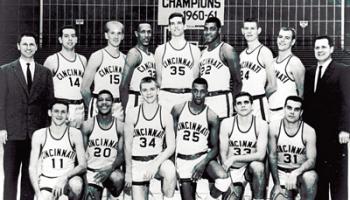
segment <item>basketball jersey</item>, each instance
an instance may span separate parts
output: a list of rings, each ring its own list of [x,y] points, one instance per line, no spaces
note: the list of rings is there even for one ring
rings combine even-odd
[[[89,155],[87,165],[88,163],[88,168],[95,169],[100,169],[107,165],[112,164],[115,160],[117,156],[118,144],[118,135],[116,129],[116,124],[114,118],[112,124],[109,128],[105,129],[101,127],[97,120],[97,117],[95,117],[94,122],[94,127],[92,132],[89,137],[87,149],[88,155]]]
[[[287,72],[287,68],[291,59],[294,55],[290,55],[282,61],[280,62],[277,61],[277,56],[274,60],[273,65],[275,69],[276,80],[277,84],[277,90],[270,96],[269,101],[270,108],[273,109],[284,107],[284,104],[287,97],[293,95],[297,95],[297,90],[295,80],[289,76]],[[292,67],[294,66],[290,66],[288,67]]]
[[[62,137],[60,138],[55,138],[52,134],[50,128],[45,128],[38,130],[44,132],[46,136],[45,142],[41,149],[41,158],[42,160],[41,173],[47,177],[58,177],[63,175],[74,168],[75,166],[76,153],[75,149],[71,143],[69,136],[70,134],[71,127],[67,127]]]
[[[229,67],[225,64],[223,62],[220,57],[220,50],[221,48],[224,44],[224,42],[220,43],[217,47],[210,51],[207,48],[203,50],[202,55],[200,59],[200,76],[205,79],[208,83],[208,90],[209,92],[214,91],[226,90],[230,90],[230,72]]]
[[[243,130],[239,127],[239,123],[237,115],[236,117],[232,117],[233,123],[232,122],[233,126],[230,136],[229,134],[229,156],[232,155],[243,155],[255,153],[257,149],[256,150],[257,140],[256,121],[256,117],[252,115],[252,121],[250,126],[247,130]],[[247,164],[248,163],[241,163],[237,162],[234,167],[238,168],[243,166]]]
[[[194,79],[193,74],[194,60],[191,48],[198,48],[191,45],[190,43],[186,42],[185,46],[181,49],[176,49],[168,42],[164,44],[164,53],[162,59],[162,77],[161,88],[191,88],[192,83]]]
[[[267,78],[266,76],[266,72],[264,67],[258,60],[258,59],[260,52],[264,46],[262,44],[257,47],[251,52],[248,52],[248,49],[245,49],[240,55],[241,74],[242,84],[242,91],[248,92],[249,93],[254,96],[257,95],[265,94],[265,86]]]
[[[94,89],[93,94],[97,94],[102,90],[109,90],[112,94],[114,98],[118,98],[120,97],[119,88],[122,76],[122,71],[124,67],[125,63],[125,56],[126,55],[121,52],[119,52],[119,56],[115,57],[113,56],[104,49],[102,49],[102,62],[97,71],[95,75],[94,82]]]
[[[277,141],[277,151],[278,161],[277,163],[279,167],[290,169],[294,169],[300,167],[306,160],[306,148],[305,144],[303,140],[303,136],[304,122],[301,122],[299,127],[297,131],[294,136],[291,136],[287,134],[283,121],[284,120],[281,120],[278,138]]]
[[[177,143],[176,150],[177,148],[177,153],[187,155],[191,155],[202,152],[206,152],[208,149],[209,125],[208,124],[208,106],[206,106],[201,112],[197,114],[193,114],[190,110],[189,106],[189,102],[186,102],[179,116],[177,128]]]
[[[165,130],[161,120],[161,113],[162,107],[159,105],[153,117],[149,119],[146,118],[143,108],[143,104],[140,104],[137,109],[138,109],[138,114],[136,124],[134,125],[133,140],[132,156],[144,156],[157,155],[163,151],[163,145]]]
[[[137,66],[135,67],[130,83],[130,90],[135,91],[139,91],[140,85],[141,79],[148,76],[155,77],[155,70],[156,72],[155,64],[154,55],[151,53],[148,54],[142,50],[138,48],[135,48],[140,52],[142,59],[141,63]]]
[[[56,53],[57,59],[57,69],[53,76],[54,92],[55,97],[58,98],[73,100],[78,100],[82,99],[80,88],[82,82],[84,71],[84,66],[79,54],[75,53],[75,58],[72,62],[66,58],[60,53]]]

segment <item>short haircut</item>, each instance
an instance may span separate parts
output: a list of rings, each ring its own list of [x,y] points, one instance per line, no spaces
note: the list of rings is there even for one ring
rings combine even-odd
[[[133,30],[139,31],[141,23],[142,24],[146,24],[150,25],[150,26],[152,30],[152,25],[150,23],[146,22],[141,22],[137,24],[135,24],[135,29]]]
[[[288,101],[291,100],[291,101],[300,102],[301,104],[301,109],[303,109],[303,99],[301,97],[297,96],[288,96],[285,101],[285,103],[284,108],[286,106]]]
[[[244,24],[246,22],[255,22],[257,26],[258,27],[259,27],[259,23],[257,19],[255,18],[247,18],[244,20]]]
[[[62,104],[62,105],[66,106],[68,112],[69,108],[69,103],[66,101],[62,99],[53,99],[55,100],[51,103],[50,108],[50,110],[52,110],[54,105],[58,104]]]
[[[247,96],[248,97],[251,104],[253,104],[253,97],[250,93],[246,92],[240,92],[236,95],[235,100],[238,100],[236,99],[243,96]]]
[[[222,25],[221,24],[220,18],[219,20],[217,17],[210,17],[205,21],[205,25],[207,23],[215,23],[217,28],[220,29]]]
[[[102,90],[98,93],[97,97],[98,97],[102,94],[106,94],[110,95],[112,99],[114,98],[112,93],[108,90]]]
[[[19,45],[23,37],[33,37],[35,41],[36,44],[38,44],[38,39],[37,35],[32,32],[24,32],[20,34],[17,39],[17,42]]]
[[[327,39],[330,47],[334,46],[334,44],[332,38],[326,35],[321,35],[323,36],[319,36],[314,39],[313,44],[315,47],[315,43],[317,40],[326,39]]]
[[[155,78],[148,76],[143,78],[142,78],[140,82],[140,91],[141,89],[142,84],[147,83],[149,83],[154,82],[157,88],[159,88],[159,86]]]
[[[108,26],[109,24],[113,24],[121,27],[122,33],[124,33],[124,25],[120,22],[115,20],[113,21],[109,21],[105,23],[104,27],[104,31],[106,34],[109,30]]]
[[[280,30],[281,32],[281,30],[286,31],[291,31],[292,33],[292,39],[296,39],[296,32],[294,28],[288,27],[281,27]]]
[[[208,82],[203,78],[197,78],[193,81],[192,86],[193,89],[194,84],[198,84],[205,85],[207,89],[208,87]]]
[[[59,37],[62,37],[63,35],[63,30],[66,29],[74,29],[77,34],[77,30],[76,27],[75,27],[72,25],[65,25],[61,27],[59,31]]]
[[[170,16],[168,18],[168,22],[170,26],[170,20],[175,17],[181,17],[182,19],[183,24],[185,24],[186,21],[184,15],[182,13],[177,12],[170,14]]]

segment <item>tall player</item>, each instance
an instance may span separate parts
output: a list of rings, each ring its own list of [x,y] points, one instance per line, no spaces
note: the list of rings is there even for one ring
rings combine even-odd
[[[210,17],[205,21],[204,30],[204,37],[207,48],[202,51],[200,62],[200,76],[208,81],[208,95],[205,103],[222,119],[233,115],[233,98],[240,92],[242,85],[240,74],[240,70],[239,59],[234,48],[227,43],[221,41],[220,35],[221,31],[221,23],[219,19],[215,17]],[[231,79],[233,83],[232,87],[230,87],[230,83]]]
[[[69,125],[73,127],[79,128],[84,118],[84,106],[82,96],[80,92],[80,89],[86,64],[86,57],[75,52],[75,47],[77,43],[77,35],[75,27],[71,26],[63,26],[60,30],[58,40],[62,47],[61,51],[49,56],[44,62],[44,66],[48,68],[53,74],[54,92],[55,98],[69,103]]]
[[[264,199],[265,193],[264,162],[267,148],[268,127],[266,122],[260,118],[253,115],[253,98],[249,93],[241,92],[236,96],[235,105],[235,109],[238,115],[223,120],[220,129],[220,153],[224,168],[228,170],[233,184],[231,187],[230,195],[230,199],[241,199],[247,182],[249,181],[252,189],[253,199]]]
[[[120,101],[119,85],[121,81],[122,71],[124,67],[125,63],[125,55],[119,49],[120,44],[124,37],[124,25],[118,21],[110,21],[105,24],[105,38],[107,41],[107,45],[106,47],[95,52],[90,56],[85,73],[83,79],[81,90],[84,99],[84,103],[89,106],[89,118],[97,114],[96,103],[96,97],[100,90],[107,90],[111,91],[114,98],[113,101],[114,102],[112,110],[113,116],[114,116],[122,120],[123,116],[123,110]],[[94,88],[92,94],[90,90],[92,83],[94,83]]]
[[[316,135],[314,129],[307,124],[303,122],[301,118],[303,110],[302,99],[297,96],[290,96],[286,98],[284,108],[284,117],[280,120],[271,122],[269,126],[269,157],[271,173],[274,181],[274,186],[271,192],[271,199],[279,198],[277,196],[283,196],[289,199],[294,199],[295,197],[296,191],[300,191],[301,199],[315,199],[317,187],[317,175],[314,169],[316,161]]]
[[[52,106],[48,113],[51,118],[51,124],[49,127],[40,129],[34,132],[32,139],[32,143],[29,170],[31,182],[38,200],[57,199],[64,194],[68,195],[69,199],[79,200],[83,189],[83,181],[81,177],[77,176],[86,170],[86,164],[84,146],[81,132],[77,129],[67,126],[66,122],[68,115],[68,104],[65,102],[56,101]],[[41,168],[41,174],[38,176],[38,169]],[[75,164],[77,160],[77,165]]]
[[[106,187],[111,194],[116,197],[119,195],[124,187],[124,174],[120,168],[124,160],[123,145],[124,141],[123,130],[123,126],[122,122],[114,118],[112,114],[113,96],[111,92],[106,90],[101,90],[97,97],[97,103],[98,113],[96,116],[85,121],[82,127],[82,130],[84,138],[84,143],[88,153],[87,164],[87,179],[88,185],[86,191],[85,198],[88,200],[97,200],[102,198],[103,187]]]
[[[126,63],[124,68],[122,77],[122,81],[120,85],[120,89],[122,104],[125,111],[130,107],[136,107],[141,103],[142,99],[140,96],[140,91],[139,87],[141,79],[147,76],[155,77],[155,63],[154,56],[148,49],[151,40],[152,32],[151,25],[147,23],[140,23],[137,28],[137,31],[135,31],[135,35],[137,38],[137,45],[131,49],[129,51],[126,58]]]
[[[215,185],[210,189],[210,198],[217,199],[222,192],[226,192],[230,185],[230,180],[222,167],[216,160],[219,151],[218,142],[218,131],[220,123],[218,117],[204,102],[208,92],[208,84],[206,80],[202,78],[198,78],[193,81],[192,88],[192,100],[174,106],[172,112],[177,132],[176,143],[177,156],[176,160],[177,166],[176,166],[180,181],[180,190],[182,199],[187,200],[194,200],[196,191],[197,181],[203,177],[208,179],[210,183],[215,181]]]
[[[169,28],[171,35],[171,40],[157,47],[155,52],[156,72],[157,83],[160,85],[161,90],[159,96],[159,102],[170,110],[175,105],[191,99],[191,85],[194,79],[199,76],[199,65],[200,51],[198,47],[193,45],[186,41],[184,33],[185,27],[185,17],[180,13],[172,13],[169,17]]]
[[[304,82],[305,68],[303,64],[299,58],[292,53],[292,48],[295,43],[296,39],[296,34],[293,28],[286,27],[282,27],[279,32],[277,39],[278,52],[278,56],[274,59],[273,66],[274,64],[275,73],[277,84],[277,90],[271,95],[269,99],[270,111],[270,121],[277,120],[283,118],[284,114],[283,110],[285,99],[289,96],[296,95],[303,98],[304,86]]]
[[[172,117],[158,102],[158,97],[159,87],[153,77],[144,77],[140,83],[140,90],[143,101],[138,107],[131,108],[126,114],[126,120],[124,130],[125,134],[125,150],[126,172],[125,179],[127,188],[132,186],[132,196],[133,200],[139,200],[148,199],[149,185],[150,179],[155,178],[162,180],[162,190],[165,200],[172,199],[175,191],[176,181],[176,175],[174,163],[168,159],[175,152],[175,137]]]
[[[250,93],[253,97],[253,111],[254,115],[261,117],[263,119],[268,121],[268,112],[269,112],[267,99],[276,89],[276,81],[273,68],[273,56],[271,51],[265,46],[260,42],[258,37],[261,32],[261,28],[258,23],[256,19],[249,18],[245,20],[241,31],[245,38],[247,42],[247,48],[242,51],[240,55],[241,72],[242,86],[242,91]]]

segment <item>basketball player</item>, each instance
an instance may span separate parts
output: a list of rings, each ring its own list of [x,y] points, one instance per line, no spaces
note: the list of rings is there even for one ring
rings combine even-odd
[[[248,92],[241,92],[236,96],[235,105],[235,109],[238,115],[223,120],[220,129],[220,153],[223,163],[224,169],[228,171],[233,184],[231,186],[230,199],[242,199],[243,193],[247,182],[250,182],[252,190],[253,199],[264,199],[265,193],[265,178],[264,163],[267,147],[268,127],[266,122],[260,118],[253,115],[253,98]]]
[[[85,152],[81,132],[77,129],[66,125],[66,121],[69,114],[68,109],[69,105],[65,102],[56,101],[52,106],[48,113],[51,118],[51,125],[48,127],[40,129],[34,132],[32,139],[32,143],[29,170],[31,182],[38,200],[57,199],[63,194],[68,195],[68,199],[79,200],[83,189],[83,180],[78,175],[86,171],[86,167]],[[38,176],[38,169],[41,169],[41,174]],[[77,165],[75,164],[77,159]]]
[[[169,28],[171,36],[171,40],[157,47],[155,52],[156,74],[157,81],[161,89],[159,96],[159,101],[161,105],[165,106],[170,110],[175,105],[191,99],[191,85],[194,79],[199,76],[199,65],[200,51],[198,47],[189,43],[185,38],[184,32],[185,26],[185,17],[180,13],[172,13],[169,17]]]
[[[105,90],[101,90],[97,97],[97,103],[98,113],[95,117],[87,119],[82,126],[82,130],[84,138],[84,143],[88,153],[87,164],[87,180],[88,184],[85,197],[86,199],[97,200],[102,198],[103,187],[106,187],[111,194],[116,197],[120,194],[124,186],[124,174],[120,168],[124,161],[123,144],[124,141],[123,136],[123,125],[121,121],[115,119],[112,115],[113,96],[110,91]]]
[[[124,25],[117,21],[110,21],[105,24],[105,38],[107,41],[107,45],[106,47],[95,52],[90,56],[85,73],[83,79],[81,90],[84,100],[85,104],[89,106],[89,118],[97,114],[96,103],[96,97],[100,90],[107,90],[111,91],[114,98],[113,102],[114,102],[112,110],[113,115],[119,119],[123,119],[123,110],[120,102],[119,85],[121,81],[122,71],[124,67],[125,63],[125,54],[119,51],[119,47],[121,42],[124,38]],[[92,94],[90,90],[92,83],[94,83],[94,88]]]
[[[177,166],[177,171],[180,181],[180,190],[182,199],[187,200],[195,200],[197,181],[203,177],[208,178],[209,182],[215,181],[215,185],[211,188],[209,199],[217,199],[222,192],[226,192],[230,185],[230,180],[222,167],[216,160],[218,153],[218,137],[219,121],[218,117],[204,102],[208,92],[208,84],[206,80],[202,78],[198,78],[193,81],[192,88],[192,100],[174,106],[172,112],[177,130],[176,144],[177,156],[176,160]]]
[[[283,196],[289,199],[294,199],[297,191],[299,191],[302,199],[315,199],[317,187],[317,175],[314,169],[316,161],[316,135],[314,129],[307,124],[303,122],[301,118],[303,110],[302,107],[302,99],[297,96],[288,96],[285,102],[283,119],[271,122],[269,126],[269,157],[271,173],[273,178],[274,184],[273,190],[271,192],[271,199],[281,198]]]
[[[58,38],[59,42],[62,46],[61,51],[49,56],[44,62],[44,66],[48,68],[53,73],[53,77],[54,89],[55,98],[69,103],[69,114],[68,118],[70,126],[74,127],[79,128],[84,119],[84,106],[80,89],[87,60],[86,60],[85,56],[79,54],[75,52],[75,47],[77,43],[77,36],[75,27],[71,26],[63,26],[60,30],[60,35]]]
[[[265,46],[260,42],[258,37],[261,32],[261,26],[260,28],[256,19],[247,18],[244,22],[242,29],[242,33],[247,41],[247,48],[242,51],[240,55],[241,72],[242,86],[242,91],[250,93],[253,97],[253,114],[262,118],[267,121],[269,120],[268,115],[268,103],[267,99],[276,89],[276,83],[275,76],[273,68],[273,56],[271,51]]]
[[[138,106],[141,102],[140,93],[139,87],[141,79],[147,76],[155,77],[155,63],[154,56],[148,49],[151,40],[152,32],[151,25],[147,23],[140,23],[138,26],[137,31],[135,31],[135,35],[137,38],[137,45],[131,49],[129,51],[126,58],[126,64],[123,71],[122,80],[120,87],[121,98],[123,107],[125,111],[130,107],[134,107]]]
[[[269,99],[270,111],[270,121],[282,119],[284,115],[284,110],[283,110],[285,99],[289,96],[296,96],[303,97],[304,88],[304,80],[305,68],[303,64],[299,58],[292,53],[292,48],[295,43],[296,39],[296,34],[293,28],[286,27],[282,27],[279,32],[277,39],[278,52],[278,56],[274,60],[273,64],[274,66],[277,85],[277,90],[271,95]]]
[[[221,31],[221,23],[219,19],[215,17],[210,17],[205,21],[204,30],[204,34],[205,44],[208,46],[202,52],[200,63],[200,76],[208,81],[208,95],[205,103],[222,119],[233,115],[233,96],[236,96],[240,92],[242,85],[240,74],[240,70],[239,59],[234,48],[227,43],[221,41],[220,35]],[[230,83],[231,79],[233,83],[233,87],[230,87]]]
[[[155,177],[162,180],[162,191],[164,196],[164,200],[172,199],[175,191],[176,181],[176,175],[174,163],[168,159],[175,152],[175,137],[173,123],[171,116],[158,102],[158,97],[159,87],[153,77],[144,77],[140,83],[140,90],[143,101],[139,106],[130,109],[126,114],[126,120],[124,130],[125,134],[125,149],[126,173],[125,177],[126,187],[132,186],[132,200],[141,200],[148,199],[149,187],[150,180]]]

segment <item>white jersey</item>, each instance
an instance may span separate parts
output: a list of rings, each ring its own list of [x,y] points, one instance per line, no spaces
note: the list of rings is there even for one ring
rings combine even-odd
[[[117,156],[118,144],[118,135],[116,129],[116,122],[114,118],[112,124],[109,128],[105,129],[101,127],[97,120],[97,117],[95,117],[94,122],[94,127],[92,132],[89,137],[87,149],[88,155],[89,155],[87,163],[88,168],[95,170],[103,168],[104,166],[112,164],[115,160]]]
[[[203,50],[202,55],[200,59],[200,76],[205,79],[208,83],[208,90],[209,92],[214,91],[229,91],[230,89],[230,77],[231,79],[229,67],[221,60],[220,55],[220,51],[221,47],[225,44],[222,42],[214,49],[210,51],[207,48]]]
[[[179,116],[177,127],[177,143],[176,145],[177,153],[185,155],[191,155],[202,152],[207,152],[208,148],[208,138],[210,133],[209,129],[208,118],[208,106],[206,106],[201,112],[197,114],[193,114],[190,110],[189,106],[189,102],[186,102]]]
[[[193,73],[194,65],[194,60],[191,48],[198,48],[195,46],[186,41],[186,45],[181,49],[176,49],[168,42],[164,44],[164,52],[162,58],[162,77],[161,88],[191,88],[192,83],[194,79]]]
[[[103,56],[102,57],[102,62],[97,71],[95,75],[94,82],[94,89],[93,94],[97,94],[102,90],[109,90],[112,94],[114,98],[118,98],[120,97],[119,86],[121,81],[122,75],[122,71],[125,65],[125,61],[126,55],[121,52],[119,52],[119,56],[118,57],[114,57],[110,54],[104,49],[101,50]]]
[[[71,100],[81,100],[82,98],[80,90],[81,85],[84,72],[84,66],[80,55],[76,53],[73,61],[67,59],[60,53],[56,53],[57,59],[57,69],[54,74],[53,78],[54,90],[54,94],[56,98],[66,99]]]
[[[232,122],[233,126],[231,134],[229,136],[229,156],[236,155],[242,155],[251,154],[256,152],[257,140],[256,120],[256,116],[252,116],[252,121],[250,127],[246,130],[242,130],[239,126],[239,122],[238,117],[231,117]],[[236,163],[234,167],[238,168],[246,165],[248,163]]]
[[[288,67],[294,67],[289,65],[290,60],[292,59],[293,55],[290,55],[282,61],[280,62],[277,61],[277,58],[274,59],[273,65],[275,69],[276,80],[277,84],[277,90],[270,96],[269,100],[269,104],[271,109],[275,109],[284,107],[284,105],[285,101],[288,96],[297,95],[297,89],[296,84],[294,79],[288,75],[287,70]]]
[[[303,140],[303,138],[304,122],[301,122],[299,127],[297,131],[294,135],[288,135],[285,129],[284,125],[283,120],[281,120],[278,138],[277,141],[277,152],[278,160],[277,164],[279,168],[280,167],[288,169],[292,169],[299,168],[306,160],[306,148],[305,143]]]
[[[143,107],[143,103],[138,106],[138,112],[136,124],[134,125],[133,140],[132,152],[132,156],[146,156],[157,155],[162,152],[163,148],[165,129],[162,123],[161,118],[162,107],[159,105],[153,117],[149,119],[146,118]]]
[[[148,53],[148,54],[142,50],[138,48],[136,48],[140,53],[142,58],[140,59],[142,59],[141,63],[137,66],[135,67],[130,83],[130,90],[135,91],[139,91],[140,85],[141,79],[148,76],[155,77],[155,72],[156,70],[155,65],[155,61],[154,56],[152,53]]]
[[[51,134],[50,128],[45,128],[38,130],[41,132],[45,132],[46,137],[44,145],[41,148],[41,157],[42,161],[41,172],[44,176],[49,177],[58,177],[64,175],[75,167],[76,153],[75,149],[71,143],[69,136],[70,131],[75,128],[67,127],[62,137],[60,138],[56,138]]]
[[[242,84],[242,91],[248,92],[249,93],[254,96],[258,95],[265,94],[265,86],[267,79],[266,75],[266,71],[264,67],[258,60],[259,55],[261,50],[266,47],[262,44],[257,47],[251,52],[248,52],[248,49],[245,49],[240,55],[241,74]]]

